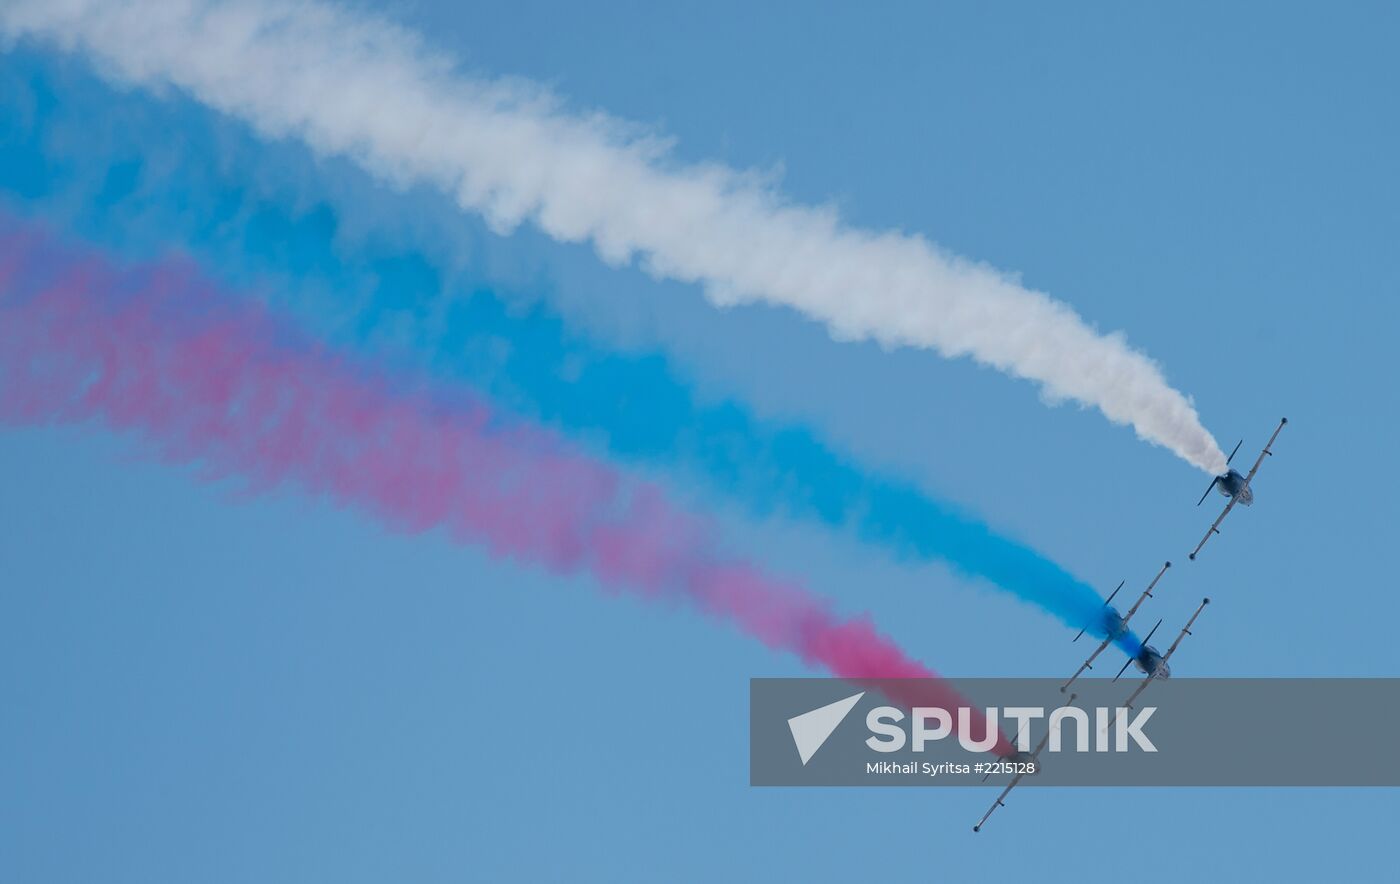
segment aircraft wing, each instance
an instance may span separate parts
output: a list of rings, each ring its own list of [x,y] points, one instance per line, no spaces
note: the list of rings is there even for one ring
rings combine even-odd
[[[1026,774],[1018,773],[1005,788],[988,811],[984,815],[973,828],[973,832],[978,832],[995,810],[999,807],[1004,806],[1004,800]],[[1037,747],[1037,754],[1048,738],[1048,735],[1042,739],[1041,745]]]
[[[1140,694],[1144,692],[1149,685],[1156,679],[1151,676],[1144,676],[1140,684],[1129,697],[1121,708],[1126,709],[1130,709],[1134,708],[1133,704]],[[1118,713],[1116,710],[1114,721],[1110,724],[1116,723]]]
[[[1232,496],[1223,510],[1194,550],[1188,557],[1194,561],[1197,555],[1212,535],[1219,533],[1218,527],[1233,508],[1238,500],[1238,496]]]
[[[1265,458],[1272,455],[1271,447],[1284,426],[1287,424],[1287,418],[1283,418],[1265,446],[1245,478],[1244,487],[1248,487],[1253,478],[1262,464]]]
[[[1162,568],[1135,602],[1124,617],[1123,621],[1125,625],[1129,622],[1147,598],[1152,597],[1152,591],[1160,580],[1171,566],[1171,562],[1167,561]]]
[[[1166,653],[1163,658],[1163,662],[1168,662],[1186,636],[1192,634],[1190,630],[1195,621],[1210,602],[1210,598],[1204,598],[1201,603],[1183,628]]]
[[[1112,643],[1113,639],[1111,638],[1105,638],[1102,642],[1085,661],[1074,674],[1060,689],[1063,694],[1085,671],[1092,668],[1093,661]]]

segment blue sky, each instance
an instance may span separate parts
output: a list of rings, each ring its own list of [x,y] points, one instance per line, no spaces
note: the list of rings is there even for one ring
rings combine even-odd
[[[558,313],[572,330],[625,354],[661,353],[711,401],[739,400],[761,418],[802,423],[856,458],[967,505],[1101,589],[1148,580],[1164,558],[1178,560],[1151,612],[1177,622],[1214,597],[1176,671],[1192,675],[1396,675],[1386,632],[1398,618],[1384,555],[1396,517],[1396,399],[1386,361],[1400,275],[1388,254],[1400,225],[1400,129],[1393,114],[1395,13],[1378,5],[1329,12],[1276,5],[1146,10],[894,6],[856,11],[711,3],[702,14],[643,4],[501,4],[465,14],[453,3],[394,10],[482,73],[545,80],[580,106],[663,126],[684,158],[783,170],[783,191],[805,202],[836,201],[855,224],[920,231],[953,250],[1016,272],[1156,357],[1224,444],[1255,451],[1281,414],[1291,420],[1257,486],[1258,505],[1233,516],[1194,566],[1183,561],[1213,513],[1192,506],[1205,483],[1197,472],[1087,410],[1042,407],[1031,385],[925,353],[830,342],[823,329],[774,308],[713,309],[690,287],[659,282],[526,232],[501,240],[428,193],[388,193],[343,164],[315,162],[294,144],[264,145],[186,102],[106,90],[75,62],[28,51],[3,57],[6,79],[72,81],[108,113],[93,128],[147,149],[210,132],[207,156],[239,162],[255,195],[333,204],[354,251],[376,241],[411,243],[462,275]],[[0,739],[0,850],[20,880],[338,880],[839,878],[918,874],[1076,877],[1108,855],[1152,881],[1187,863],[1202,873],[1300,878],[1382,868],[1393,791],[1028,790],[981,836],[968,830],[991,796],[972,791],[753,790],[747,786],[747,678],[805,673],[801,666],[683,612],[645,607],[428,537],[395,537],[366,517],[288,493],[250,500],[137,457],[130,441],[78,429],[0,432],[1,546],[0,687],[15,718]],[[657,475],[678,496],[721,516],[727,543],[875,620],[919,658],[952,675],[1068,675],[1080,650],[1051,618],[935,565],[911,566],[848,533],[751,511],[681,470]],[[293,285],[294,271],[239,270],[236,248],[210,240],[214,271],[328,320],[327,335],[348,333],[327,305],[341,293]],[[3,201],[82,235],[94,234],[86,201],[30,199],[8,172]],[[136,256],[180,244],[167,206],[133,221],[111,244]],[[143,113],[182,125],[133,135],[120,122]]]

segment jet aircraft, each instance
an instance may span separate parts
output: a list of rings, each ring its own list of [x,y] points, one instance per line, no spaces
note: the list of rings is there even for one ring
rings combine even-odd
[[[1213,488],[1229,499],[1224,509],[1195,549],[1188,557],[1193,560],[1213,534],[1219,534],[1219,526],[1237,503],[1246,506],[1251,506],[1254,499],[1251,483],[1266,456],[1272,456],[1271,447],[1282,429],[1288,422],[1287,418],[1283,418],[1247,475],[1242,475],[1236,470],[1228,468],[1226,473],[1214,477],[1198,504],[1200,506]],[[1242,443],[1242,439],[1227,460],[1227,468]]]

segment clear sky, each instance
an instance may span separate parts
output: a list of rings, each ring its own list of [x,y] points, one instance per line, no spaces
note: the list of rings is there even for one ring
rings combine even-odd
[[[1015,273],[1153,355],[1225,446],[1253,455],[1281,415],[1291,418],[1256,486],[1257,505],[1235,514],[1194,565],[1184,559],[1216,511],[1193,506],[1207,479],[1088,410],[1043,407],[1030,384],[930,354],[831,341],[823,329],[776,308],[713,309],[694,289],[607,267],[582,248],[556,246],[527,231],[500,239],[432,194],[388,192],[343,163],[317,163],[294,143],[266,144],[182,98],[110,90],[75,61],[28,49],[0,56],[6,157],[0,204],[137,257],[186,246],[221,280],[258,287],[295,312],[336,297],[332,283],[297,284],[309,258],[273,243],[245,256],[196,230],[203,206],[150,186],[145,210],[100,225],[84,174],[18,166],[16,142],[36,83],[97,109],[68,138],[159,157],[194,143],[205,163],[247,175],[249,198],[331,206],[341,228],[423,249],[477,284],[508,287],[606,350],[664,355],[706,400],[737,400],[762,418],[802,424],[854,457],[964,505],[1104,591],[1176,560],[1151,613],[1180,623],[1204,594],[1216,600],[1175,662],[1178,675],[1398,676],[1390,639],[1400,615],[1389,567],[1400,485],[1392,458],[1400,428],[1389,341],[1400,318],[1397,13],[1387,4],[1156,7],[945,4],[564,4],[516,3],[415,3],[391,12],[481,73],[544,80],[578,106],[654,125],[677,137],[680,157],[781,172],[781,190],[802,202],[833,202],[857,225],[908,230]],[[357,881],[980,878],[1081,880],[1084,874],[1306,880],[1393,868],[1387,837],[1400,806],[1394,790],[1024,790],[983,834],[969,831],[992,795],[976,790],[763,790],[747,787],[747,678],[811,672],[687,611],[646,606],[429,536],[394,535],[367,515],[284,490],[253,498],[143,457],[130,439],[85,428],[0,430],[0,879],[20,881]],[[720,518],[725,544],[873,619],[915,656],[947,674],[1066,676],[1081,650],[1051,617],[937,565],[913,565],[844,531],[750,510],[687,473],[642,467],[682,499]],[[1353,755],[1390,751],[1360,735]],[[44,151],[77,155],[61,138]]]

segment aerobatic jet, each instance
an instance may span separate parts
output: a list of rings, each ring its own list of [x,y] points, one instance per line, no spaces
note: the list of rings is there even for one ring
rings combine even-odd
[[[1170,679],[1171,673],[1169,661],[1180,645],[1185,636],[1192,634],[1191,627],[1210,600],[1205,597],[1164,655],[1146,643],[1161,624],[1160,620],[1144,641],[1141,651],[1127,662],[1113,680],[1117,681],[1130,665],[1135,665],[1145,676],[1141,683],[1119,710],[1132,709],[1134,701],[1153,681]]]
[[[1126,634],[1128,623],[1148,597],[1152,597],[1152,591],[1171,565],[1168,560],[1125,615],[1119,615],[1111,605],[1112,600],[1124,584],[1119,585],[1104,603],[1105,610],[1099,627],[1105,634],[1104,640],[1085,661],[1074,674],[1060,689],[1063,694],[1086,670],[1091,669],[1094,661],[1108,646]],[[1084,634],[1085,630],[1081,630],[1075,641]]]
[[[979,832],[981,828],[998,807],[1004,806],[1004,800],[1008,795],[1019,783],[1023,777],[1035,774],[1033,766],[1050,739],[1050,728],[1046,731],[1032,753],[1018,752],[1006,757],[1006,761],[1010,762],[1014,761],[1024,763],[1027,767],[1019,770],[981,819],[973,827],[973,832]],[[1068,706],[1074,703],[1077,695],[1070,695],[1069,699],[1063,705]]]
[[[1241,475],[1236,469],[1228,469],[1226,473],[1215,476],[1198,503],[1200,507],[1212,489],[1217,490],[1229,499],[1224,509],[1195,549],[1188,557],[1193,560],[1213,534],[1219,534],[1219,525],[1237,503],[1246,506],[1252,505],[1254,498],[1251,483],[1265,457],[1272,456],[1271,446],[1287,422],[1287,418],[1283,418],[1247,475]],[[1227,468],[1240,448],[1242,441],[1236,445],[1227,461]]]

